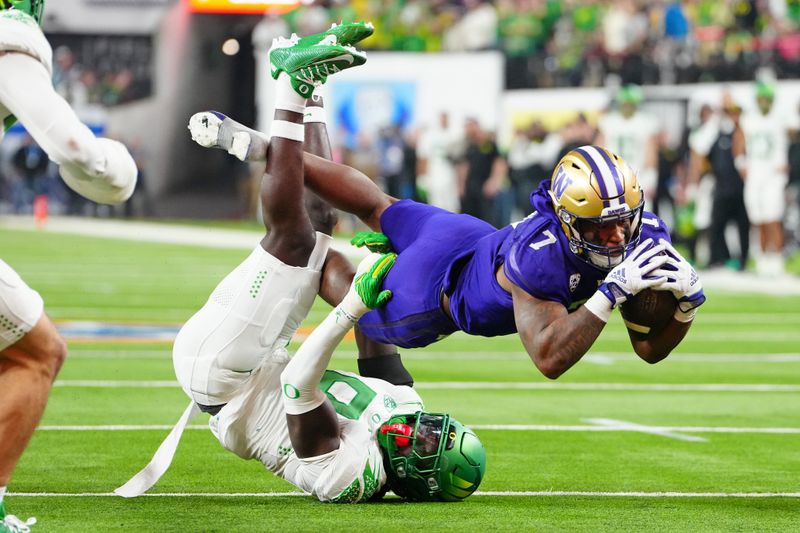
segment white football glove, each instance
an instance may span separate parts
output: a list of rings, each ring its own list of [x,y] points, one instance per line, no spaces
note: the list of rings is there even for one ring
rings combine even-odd
[[[668,259],[662,267],[651,274],[665,277],[666,281],[653,288],[657,290],[670,290],[678,300],[679,310],[684,313],[689,313],[705,302],[705,298],[701,282],[695,270],[691,265],[668,241],[661,239],[660,244],[664,246]]]
[[[604,281],[597,289],[606,296],[611,303],[612,308],[617,306],[644,289],[664,283],[667,279],[664,274],[658,274],[654,272],[670,259],[667,255],[660,255],[665,249],[664,244],[653,245],[653,239],[647,239],[639,244],[625,260],[609,272]]]

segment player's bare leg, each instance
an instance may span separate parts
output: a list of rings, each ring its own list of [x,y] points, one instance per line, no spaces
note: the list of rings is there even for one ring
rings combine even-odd
[[[322,198],[337,208],[356,215],[373,230],[380,231],[380,216],[387,207],[398,200],[386,194],[368,177],[354,168],[335,163],[312,153],[307,152],[303,158],[306,186]],[[190,120],[189,128],[195,141],[202,146],[210,148],[224,149],[241,160],[250,162],[263,161],[267,158],[269,139],[263,134],[251,129],[220,113],[213,111],[206,111],[194,115]]]
[[[67,355],[66,346],[49,318],[44,313],[37,323],[27,334],[14,344],[0,352],[0,389],[2,396],[0,407],[0,489],[4,489],[8,484],[14,469],[40,420],[45,408],[53,382]]]
[[[363,376],[378,378],[397,385],[413,385],[413,378],[403,364],[396,346],[378,343],[366,338],[356,324],[355,333],[359,355],[358,361],[359,373]],[[355,273],[355,268],[349,260],[338,252],[330,250],[326,262],[319,293],[324,300],[334,307],[340,303],[347,293]],[[331,160],[332,156],[325,120],[323,98],[315,97],[308,100],[305,116],[305,151],[327,160]],[[317,231],[332,230],[336,220],[336,211],[316,194],[306,188],[306,207]]]
[[[296,39],[276,39],[270,52],[271,72],[277,82],[276,109],[271,131],[271,139],[267,154],[267,166],[261,193],[264,222],[268,232],[262,243],[263,248],[288,265],[305,265],[315,242],[314,228],[308,213],[305,209],[305,194],[303,184],[303,145],[305,138],[304,115],[308,98],[312,96],[316,87],[326,81],[327,76],[345,69],[362,64],[366,61],[366,55],[350,47],[339,45],[335,34],[321,36],[306,45],[299,46]]]
[[[366,224],[375,231],[380,231],[380,217],[386,208],[399,200],[381,191],[379,187],[363,173],[351,167],[322,159],[307,152],[304,157],[305,175],[305,184],[321,197],[337,208],[356,215]]]

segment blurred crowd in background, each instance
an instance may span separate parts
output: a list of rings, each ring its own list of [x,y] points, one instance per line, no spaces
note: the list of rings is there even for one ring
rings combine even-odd
[[[714,81],[752,80],[759,67],[769,63],[780,78],[800,76],[800,0],[457,0],[403,0],[395,2],[376,0],[336,1],[291,13],[284,21],[288,29],[302,35],[316,32],[337,20],[372,20],[376,28],[376,34],[364,44],[367,48],[403,51],[448,51],[452,52],[497,49],[506,53],[507,89],[538,87],[603,86],[609,74],[620,76],[623,83],[651,84]]]

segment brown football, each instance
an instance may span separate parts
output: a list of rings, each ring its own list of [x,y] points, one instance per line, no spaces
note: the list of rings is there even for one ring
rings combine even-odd
[[[620,311],[626,326],[631,332],[635,332],[638,337],[645,338],[660,331],[667,325],[674,314],[678,303],[674,295],[669,291],[659,291],[651,289],[644,289],[620,305]]]

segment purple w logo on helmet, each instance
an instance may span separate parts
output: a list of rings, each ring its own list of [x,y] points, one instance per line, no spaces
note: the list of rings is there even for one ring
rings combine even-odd
[[[562,166],[559,166],[554,180],[553,187],[553,192],[559,201],[566,190],[572,182],[572,179],[567,175]]]

